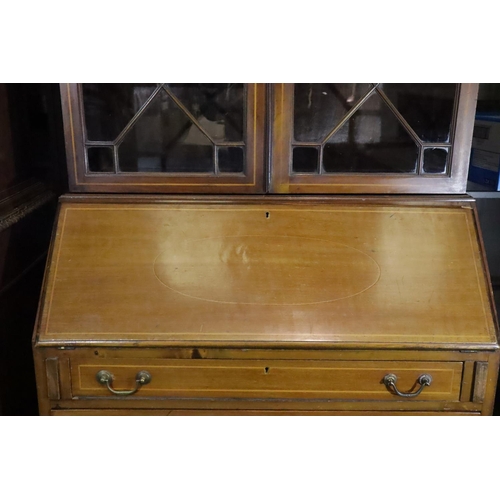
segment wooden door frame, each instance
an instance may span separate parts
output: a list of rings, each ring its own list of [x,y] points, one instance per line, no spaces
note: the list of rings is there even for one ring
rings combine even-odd
[[[81,84],[62,83],[60,85],[66,146],[69,185],[72,192],[147,193],[263,193],[265,189],[265,164],[264,152],[265,148],[266,92],[265,84],[246,84],[246,102],[247,108],[246,131],[246,174],[207,175],[201,174],[107,173],[93,173],[88,171],[85,149],[86,138]]]
[[[270,191],[276,193],[303,194],[307,193],[316,194],[342,193],[353,194],[397,194],[401,193],[412,194],[463,194],[466,190],[467,178],[477,96],[479,84],[460,84],[455,123],[452,135],[453,139],[451,163],[448,174],[429,174],[425,175],[405,174],[307,174],[291,174],[291,143],[293,135],[293,104],[294,84],[273,83],[270,97],[272,148],[270,155],[272,167],[270,185]]]

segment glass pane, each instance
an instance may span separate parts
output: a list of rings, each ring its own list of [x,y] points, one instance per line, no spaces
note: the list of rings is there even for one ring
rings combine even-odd
[[[345,115],[371,88],[372,84],[340,83],[294,84],[294,133],[295,141],[308,142],[321,142]]]
[[[225,173],[244,173],[244,152],[243,148],[239,147],[218,147],[218,153],[219,171]]]
[[[91,147],[87,148],[88,168],[90,172],[114,172],[114,156],[112,147]]]
[[[232,83],[213,84],[201,83],[192,84],[182,83],[172,83],[167,86],[197,120],[202,127],[213,140],[231,142],[243,141],[244,131],[244,84]]]
[[[293,150],[293,156],[292,169],[294,173],[318,173],[318,157],[319,159],[318,149],[313,147],[295,147]]]
[[[378,94],[373,94],[363,105],[328,142],[324,147],[323,160],[324,170],[329,173],[344,172],[383,173],[417,173],[418,147],[396,117],[383,101]]]
[[[381,84],[381,88],[408,123],[422,140],[428,142],[450,142],[451,126],[456,88],[456,84],[420,84],[410,83],[408,84]]]
[[[114,141],[127,124],[139,109],[151,95],[157,84],[142,84],[138,83],[128,84],[102,84],[90,83],[82,85],[83,99],[87,137],[91,141]]]
[[[214,153],[212,143],[192,122],[167,94],[162,90],[151,102],[127,134],[118,149],[119,163],[119,169],[123,172],[141,172],[214,173]]]
[[[446,169],[448,156],[448,148],[424,148],[424,158],[423,169],[424,173],[433,174],[442,174],[446,173]]]

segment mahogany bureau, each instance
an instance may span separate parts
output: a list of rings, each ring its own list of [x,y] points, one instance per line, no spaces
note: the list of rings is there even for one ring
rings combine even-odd
[[[71,192],[61,198],[34,336],[34,353],[41,415],[383,415],[486,415],[492,412],[499,365],[498,328],[474,201],[464,194],[477,86],[462,84],[275,84],[268,93],[262,84],[87,84],[62,86]]]

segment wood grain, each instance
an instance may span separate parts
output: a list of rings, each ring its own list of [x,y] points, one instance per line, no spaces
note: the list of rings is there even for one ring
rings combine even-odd
[[[52,400],[56,400],[60,399],[60,387],[59,366],[59,362],[58,358],[49,358],[45,360],[46,367],[47,385],[47,397]]]
[[[131,341],[145,339],[158,343],[211,343],[264,345],[269,343],[339,345],[429,346],[496,347],[496,332],[471,209],[461,207],[365,206],[343,206],[341,202],[317,205],[285,205],[266,201],[256,204],[232,206],[224,204],[134,204],[62,203],[38,335],[40,341]]]
[[[250,412],[286,411],[303,412],[317,411],[340,412],[362,412],[388,414],[395,412],[480,412],[490,415],[495,382],[490,379],[484,403],[464,402],[464,391],[460,387],[469,376],[460,374],[462,367],[478,361],[489,362],[491,374],[496,367],[498,352],[464,352],[448,350],[372,349],[359,350],[341,349],[248,349],[136,347],[120,348],[85,347],[72,348],[36,347],[35,362],[52,357],[59,357],[62,400],[51,402],[40,392],[40,412],[47,416],[54,407],[70,415],[82,413],[139,414],[144,411],[159,414],[166,414],[173,410],[207,413],[215,412],[232,414]],[[313,372],[307,383],[315,383],[326,392],[306,395],[302,398],[293,398],[290,393],[282,393],[280,398],[270,398],[269,386],[259,384],[259,377],[275,376],[277,372],[271,372],[272,367],[280,367],[280,380],[295,369],[300,369],[303,376],[309,372],[308,368],[323,367],[323,373],[331,375],[323,378]],[[449,398],[434,395],[413,399],[385,396],[379,392],[382,385],[374,385],[372,375],[381,380],[386,373],[385,369],[398,374],[402,390],[410,390],[416,378],[427,370],[442,388],[445,380]],[[134,377],[138,370],[149,369],[155,379],[149,393],[141,390],[135,395],[127,397],[114,397],[95,382],[95,372],[105,367],[115,374],[114,386],[119,389],[130,389],[135,385]],[[192,374],[179,387],[190,388],[188,397],[180,397],[176,382],[173,392],[168,390],[183,371],[193,369]],[[231,384],[241,384],[261,390],[259,398],[250,398],[251,391],[246,392],[224,391],[231,388]],[[337,391],[350,382],[357,387],[365,388],[365,392],[343,393]],[[357,374],[347,379],[336,381],[337,376],[348,373],[345,368],[353,369]],[[206,378],[211,370],[223,374],[216,379]],[[240,377],[246,369],[251,378]],[[328,389],[334,399],[325,399]],[[44,385],[45,377],[39,376],[40,384]],[[279,384],[278,389],[287,389],[286,385]],[[232,383],[233,375],[240,378]],[[212,385],[211,395],[207,384]]]
[[[129,399],[159,397],[220,398],[285,398],[355,400],[406,400],[389,392],[381,381],[387,373],[396,373],[398,390],[414,392],[418,386],[416,382],[419,376],[425,373],[432,375],[433,381],[415,400],[424,401],[458,401],[461,383],[462,363],[386,362],[317,362],[285,361],[179,360],[148,360],[142,365],[138,359],[128,363],[124,360],[100,362],[84,360],[72,365],[73,395],[77,397],[115,397],[107,389],[96,381],[96,375],[101,369],[113,373],[113,389],[118,390],[134,389],[136,373],[146,369],[151,375],[151,382],[143,386]]]
[[[477,362],[475,368],[474,384],[473,397],[473,402],[478,403],[483,403],[485,396],[487,384],[488,363],[484,362]]]

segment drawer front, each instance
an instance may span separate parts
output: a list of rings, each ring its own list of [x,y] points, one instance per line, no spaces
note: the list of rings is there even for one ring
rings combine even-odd
[[[459,401],[463,362],[459,362],[383,361],[302,361],[264,360],[260,361],[191,359],[187,360],[159,360],[147,359],[141,360],[107,359],[98,363],[93,360],[75,360],[71,363],[72,397],[155,398],[167,397],[184,398],[281,398],[356,400],[384,400]],[[418,396],[411,398],[399,396],[385,386],[382,379],[390,373],[397,376],[396,386],[399,391],[413,393],[420,389],[419,376],[426,374],[432,377],[431,385],[424,388]],[[130,391],[137,387],[136,393],[128,395],[114,395],[106,385],[98,382],[96,376],[103,369],[111,374],[110,388],[117,391]],[[150,381],[146,385],[137,384],[136,379],[138,373],[145,370],[151,375]]]

